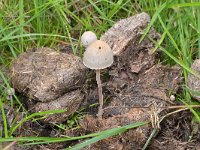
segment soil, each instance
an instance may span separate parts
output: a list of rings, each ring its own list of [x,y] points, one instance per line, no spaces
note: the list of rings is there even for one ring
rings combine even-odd
[[[167,66],[160,63],[160,55],[163,55],[158,49],[157,53],[152,53],[153,45],[148,36],[155,40],[159,40],[159,35],[153,28],[140,44],[140,39],[150,20],[149,14],[143,13],[119,21],[100,38],[110,45],[114,53],[114,63],[110,68],[103,70],[101,76],[103,83],[104,105],[104,110],[103,119],[99,120],[96,116],[98,106],[91,107],[91,104],[98,103],[97,86],[95,80],[95,74],[93,70],[88,71],[82,64],[81,59],[76,56],[62,52],[57,52],[48,48],[34,49],[26,52],[19,57],[13,64],[11,68],[12,76],[12,85],[18,92],[26,96],[23,101],[30,110],[31,108],[33,112],[51,109],[63,109],[70,110],[66,113],[53,115],[40,122],[33,122],[29,121],[22,125],[20,129],[15,132],[15,136],[41,136],[60,137],[61,135],[70,136],[78,136],[101,131],[137,122],[148,121],[152,123],[135,129],[132,129],[122,134],[102,140],[83,149],[100,150],[100,149],[111,150],[123,150],[142,149],[154,129],[157,129],[157,133],[153,136],[147,149],[166,149],[171,150],[178,149],[198,150],[200,146],[200,134],[199,125],[193,121],[192,114],[188,111],[181,111],[167,117],[160,123],[159,119],[177,109],[165,109],[172,106],[180,104],[170,99],[171,94],[177,96],[181,89],[182,77],[182,72],[180,66]],[[80,129],[70,129],[65,131],[57,129],[52,123],[60,123],[66,121],[75,112],[84,109],[84,117],[79,121]],[[83,141],[70,142],[37,146],[26,149],[60,149],[72,146]]]

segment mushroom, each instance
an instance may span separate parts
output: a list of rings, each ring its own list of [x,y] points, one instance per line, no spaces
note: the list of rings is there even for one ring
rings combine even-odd
[[[92,43],[97,40],[97,38],[96,34],[91,31],[86,31],[86,33],[85,31],[81,37],[81,42],[85,48],[86,47],[87,47]]]
[[[83,60],[83,64],[87,67],[91,69],[95,69],[96,71],[96,79],[98,86],[99,104],[98,114],[97,115],[99,119],[102,119],[103,111],[103,101],[102,86],[100,76],[100,69],[103,69],[108,67],[112,65],[113,61],[113,53],[109,45],[105,42],[100,40],[97,40],[91,44],[87,47],[85,52],[84,53]]]

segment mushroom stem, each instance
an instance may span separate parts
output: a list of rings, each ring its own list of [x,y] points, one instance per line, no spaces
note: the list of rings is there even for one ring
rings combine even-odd
[[[97,69],[96,72],[96,80],[98,85],[98,89],[99,101],[99,105],[98,114],[97,115],[99,119],[102,119],[103,111],[103,98],[102,89],[102,85],[100,77],[100,69]]]

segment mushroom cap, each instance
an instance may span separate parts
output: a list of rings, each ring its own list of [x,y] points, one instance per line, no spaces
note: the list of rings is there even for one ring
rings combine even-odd
[[[87,47],[92,43],[97,40],[97,38],[96,34],[91,31],[86,31],[86,33],[85,31],[81,37],[81,42],[84,47]]]
[[[97,40],[94,42],[86,48],[86,51],[84,52],[83,59],[83,64],[87,67],[91,69],[103,69],[109,67],[113,62],[113,52],[110,47],[106,42],[99,40]]]

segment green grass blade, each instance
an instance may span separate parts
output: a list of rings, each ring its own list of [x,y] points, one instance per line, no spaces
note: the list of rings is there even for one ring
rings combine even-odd
[[[20,26],[20,30],[19,34],[22,35],[24,31],[24,25],[23,27],[24,21],[24,14],[23,16],[24,12],[24,0],[19,0],[19,21],[21,28]],[[20,40],[20,44],[21,52],[23,52],[23,46],[24,40],[23,42],[23,37],[21,37]]]
[[[181,52],[179,48],[178,47],[178,46],[175,41],[173,37],[169,32],[162,19],[160,15],[159,14],[157,15],[160,22],[164,30],[167,34],[171,41],[174,47],[175,47],[179,54],[181,54]]]
[[[176,8],[189,7],[196,7],[200,6],[200,2],[193,2],[189,3],[182,3],[172,4],[167,7],[169,8]]]
[[[47,110],[49,111],[37,112],[32,114],[26,117],[22,120],[15,126],[13,126],[10,130],[9,134],[10,136],[14,133],[16,129],[20,127],[22,124],[28,120],[38,116],[49,115],[57,113],[62,113],[66,111],[64,110]]]
[[[188,107],[193,114],[195,116],[199,123],[200,123],[200,117],[196,111],[189,105],[184,101],[180,99],[179,99],[182,103],[186,105],[186,107]]]
[[[8,136],[8,129],[6,116],[3,105],[2,99],[0,99],[0,107],[3,120],[4,132],[5,137],[7,138]]]
[[[105,138],[107,138],[102,135],[106,135],[107,137],[112,136],[108,134],[112,134],[114,135],[127,131],[129,129],[135,128],[141,126],[148,124],[148,122],[137,122],[139,123],[135,123],[128,125],[116,128],[106,130],[101,132],[89,134],[87,135],[76,137],[69,137],[59,138],[41,137],[17,137],[1,138],[0,136],[0,141],[3,142],[10,142],[14,141],[21,142],[26,142],[26,143],[22,145],[30,145],[45,144],[50,143],[63,142],[67,141],[78,140],[88,138],[95,137]]]
[[[198,58],[200,58],[200,35],[198,35]],[[200,34],[200,15],[198,15],[197,18],[197,23],[198,31]],[[200,14],[200,9],[199,10],[198,8],[197,13]]]
[[[110,19],[122,8],[124,7],[122,6],[124,6],[129,2],[131,1],[129,0],[125,0],[127,1],[122,0],[118,0],[117,3],[113,3],[112,6],[113,4],[113,8],[109,11],[107,17],[108,15],[109,20]]]
[[[140,40],[140,42],[144,39],[150,30],[154,23],[156,21],[159,14],[160,13],[162,12],[167,5],[166,1],[165,3],[164,3],[159,7],[158,8],[155,13],[151,19],[150,23],[148,25],[145,30],[145,31]]]
[[[91,0],[88,0],[88,2],[90,2],[95,9],[100,15],[100,17],[101,15],[104,19],[109,20],[104,12]]]
[[[155,41],[150,37],[147,37],[157,46],[166,54],[173,60],[182,67],[186,70],[200,79],[200,75],[193,70],[182,62],[183,61],[179,60],[174,56],[166,50],[166,49],[159,45],[160,44]]]
[[[167,32],[165,31],[161,36],[159,42],[158,40],[158,44],[152,49],[151,53],[153,54],[159,47],[159,45],[161,45],[166,36]]]
[[[146,122],[137,122],[139,123],[134,123],[130,125],[125,126],[116,128],[101,132],[102,133],[98,136],[88,140],[80,144],[76,145],[71,148],[69,148],[67,149],[74,150],[78,150],[84,147],[92,144],[106,138],[122,133],[128,130],[129,129],[134,128],[145,125],[148,123]]]
[[[65,39],[70,39],[70,37],[67,37],[62,35],[50,34],[36,33],[27,33],[29,34],[24,34],[8,37],[0,40],[0,42],[2,42],[8,40],[21,38],[24,37],[31,37],[34,36],[32,37],[39,36],[44,36],[53,37],[57,37]],[[71,38],[71,40],[74,40],[75,42],[76,39]]]

